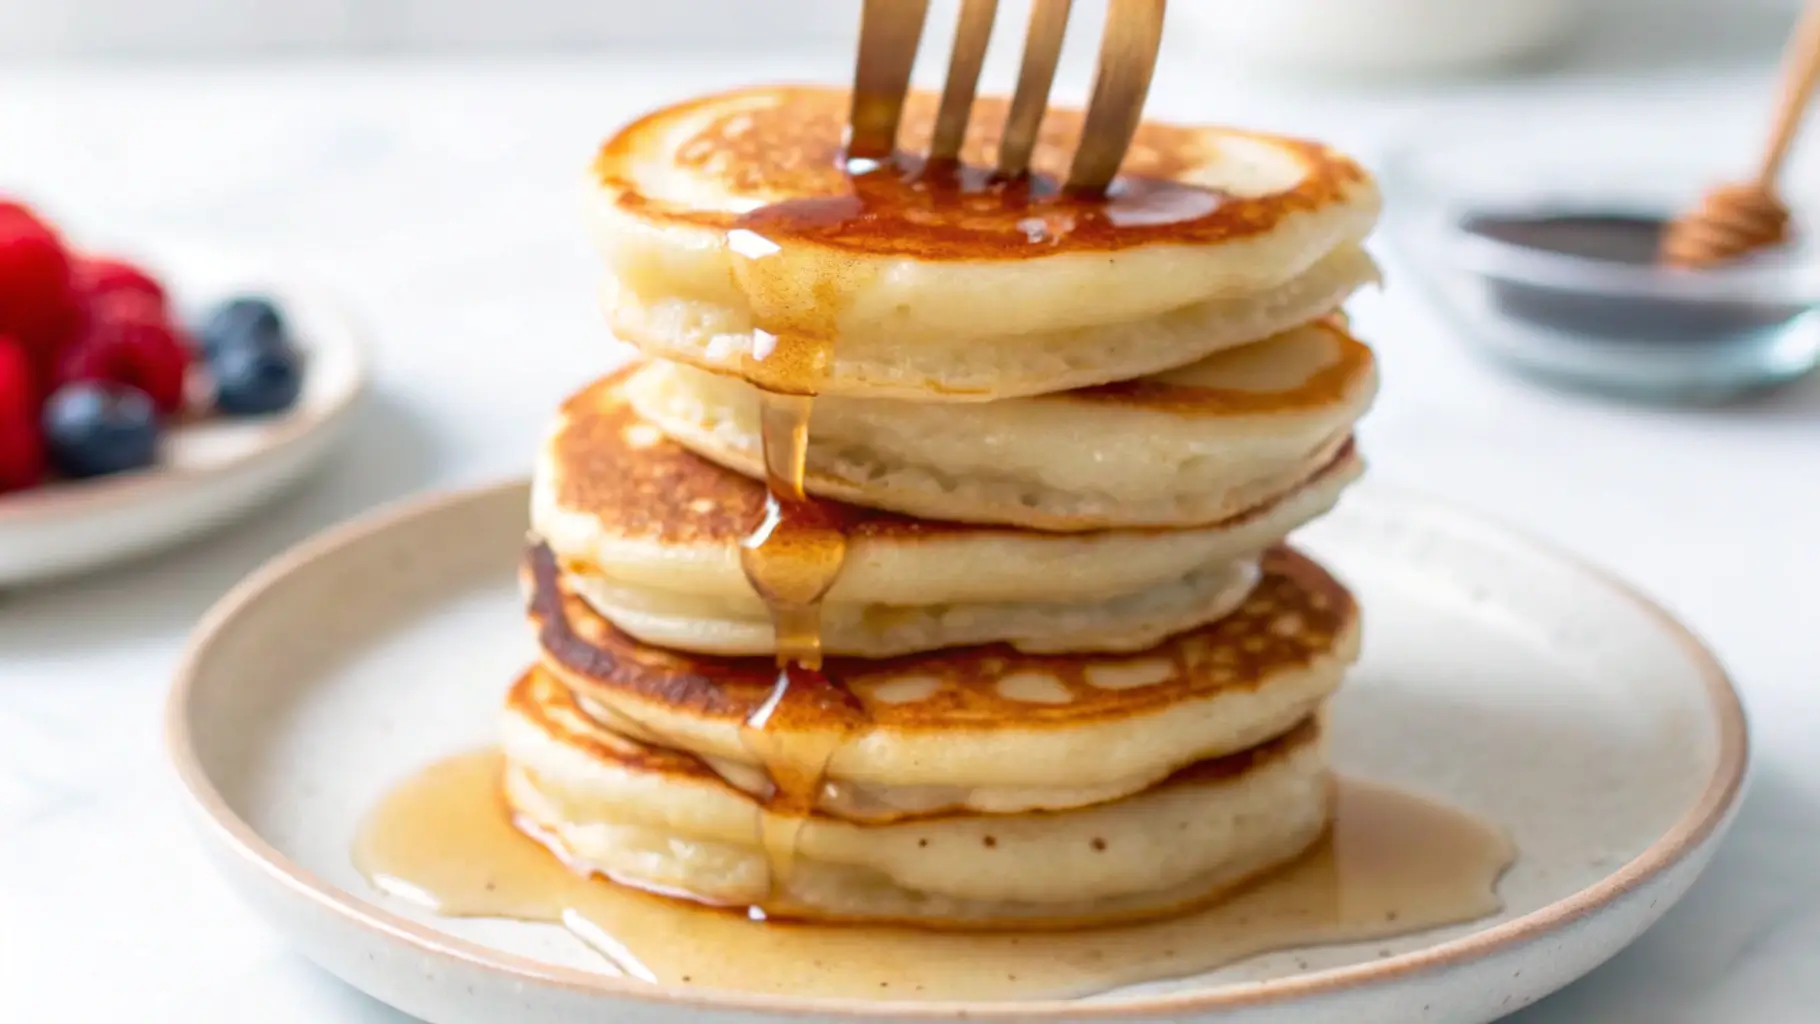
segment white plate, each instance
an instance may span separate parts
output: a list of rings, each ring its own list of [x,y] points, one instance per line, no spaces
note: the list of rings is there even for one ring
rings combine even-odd
[[[1648,926],[1692,884],[1729,822],[1743,782],[1747,743],[1741,708],[1722,671],[1692,636],[1647,601],[1589,568],[1459,512],[1368,486],[1304,538],[1358,593],[1367,618],[1366,656],[1337,703],[1334,756],[1345,773],[1390,781],[1466,807],[1508,828],[1521,854],[1499,887],[1508,909],[1495,919],[1382,942],[1263,956],[1203,977],[1128,989],[1086,1001],[919,1005],[738,995],[654,986],[599,973],[600,961],[561,929],[512,922],[445,920],[371,893],[347,856],[358,817],[394,782],[436,758],[493,742],[498,701],[532,651],[513,576],[525,524],[526,491],[518,484],[413,503],[341,529],[282,557],[235,590],[208,617],[192,643],[169,707],[169,746],[199,829],[227,881],[307,956],[375,997],[437,1024],[730,1021],[793,1017],[1080,1019],[1136,1014],[1227,1024],[1465,1024],[1486,1021],[1538,998],[1598,965]]]
[[[176,303],[200,309],[219,298],[248,293],[269,295],[279,305],[306,360],[304,387],[294,407],[272,416],[237,419],[211,418],[173,428],[166,434],[157,465],[143,470],[0,495],[0,587],[36,582],[85,571],[168,547],[228,522],[277,494],[320,462],[343,432],[365,384],[364,356],[355,330],[334,304],[311,288],[218,265],[205,258],[178,263],[165,272]]]

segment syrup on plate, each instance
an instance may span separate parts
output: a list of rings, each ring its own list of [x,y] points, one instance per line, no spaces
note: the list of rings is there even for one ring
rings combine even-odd
[[[368,816],[355,843],[355,864],[376,887],[446,916],[496,917],[563,925],[596,950],[620,973],[651,982],[793,995],[925,1000],[990,1000],[1080,996],[1149,981],[1194,975],[1267,951],[1389,938],[1480,918],[1501,909],[1495,884],[1515,854],[1503,832],[1457,810],[1387,787],[1346,779],[1337,782],[1335,819],[1330,834],[1301,860],[1198,911],[1149,923],[1075,931],[976,933],[753,920],[738,912],[657,896],[577,873],[511,822],[500,789],[503,760],[495,750],[440,761],[396,788]]]

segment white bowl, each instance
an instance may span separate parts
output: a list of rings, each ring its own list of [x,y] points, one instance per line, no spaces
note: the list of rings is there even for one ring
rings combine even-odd
[[[364,354],[355,328],[334,303],[306,285],[198,263],[180,265],[166,277],[180,306],[200,307],[221,298],[244,293],[266,294],[279,305],[306,360],[303,390],[293,407],[268,417],[208,418],[170,428],[164,440],[157,465],[142,470],[78,481],[65,481],[0,496],[0,587],[38,582],[86,571],[165,548],[230,522],[278,494],[318,464],[343,434],[367,381]]]
[[[1582,15],[1582,0],[1340,0],[1194,0],[1169,9],[1170,23],[1186,30],[1197,49],[1237,63],[1328,75],[1412,76],[1450,74],[1503,65],[1536,55],[1565,40]]]

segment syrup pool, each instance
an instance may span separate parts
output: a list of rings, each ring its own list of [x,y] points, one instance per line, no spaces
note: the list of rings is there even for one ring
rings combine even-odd
[[[355,865],[379,889],[444,915],[505,918],[562,925],[603,955],[602,970],[656,983],[764,993],[905,1000],[996,1000],[1083,996],[1128,985],[1203,973],[1261,953],[1303,947],[1384,939],[1478,919],[1501,910],[1496,883],[1515,855],[1502,831],[1466,813],[1392,788],[1345,778],[1337,782],[1335,821],[1329,835],[1299,861],[1203,909],[1161,921],[1089,930],[981,933],[749,920],[742,908],[722,909],[656,896],[574,872],[546,847],[513,825],[499,790],[503,761],[495,750],[440,761],[399,785],[370,813],[355,842]]]

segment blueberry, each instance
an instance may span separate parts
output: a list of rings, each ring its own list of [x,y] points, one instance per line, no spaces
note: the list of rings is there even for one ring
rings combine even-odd
[[[248,341],[219,348],[209,356],[209,368],[216,385],[215,406],[218,412],[230,416],[249,416],[278,412],[291,406],[299,395],[302,383],[302,361],[295,349],[282,339],[272,339],[262,342]]]
[[[263,345],[288,339],[288,329],[283,317],[273,302],[267,298],[249,295],[233,298],[214,307],[204,318],[194,334],[205,357],[210,358],[223,349],[250,343]]]
[[[95,382],[75,382],[58,389],[46,403],[42,417],[46,444],[53,465],[65,476],[78,478],[98,476],[146,467],[154,462],[161,427],[153,403],[145,392],[128,386]]]

